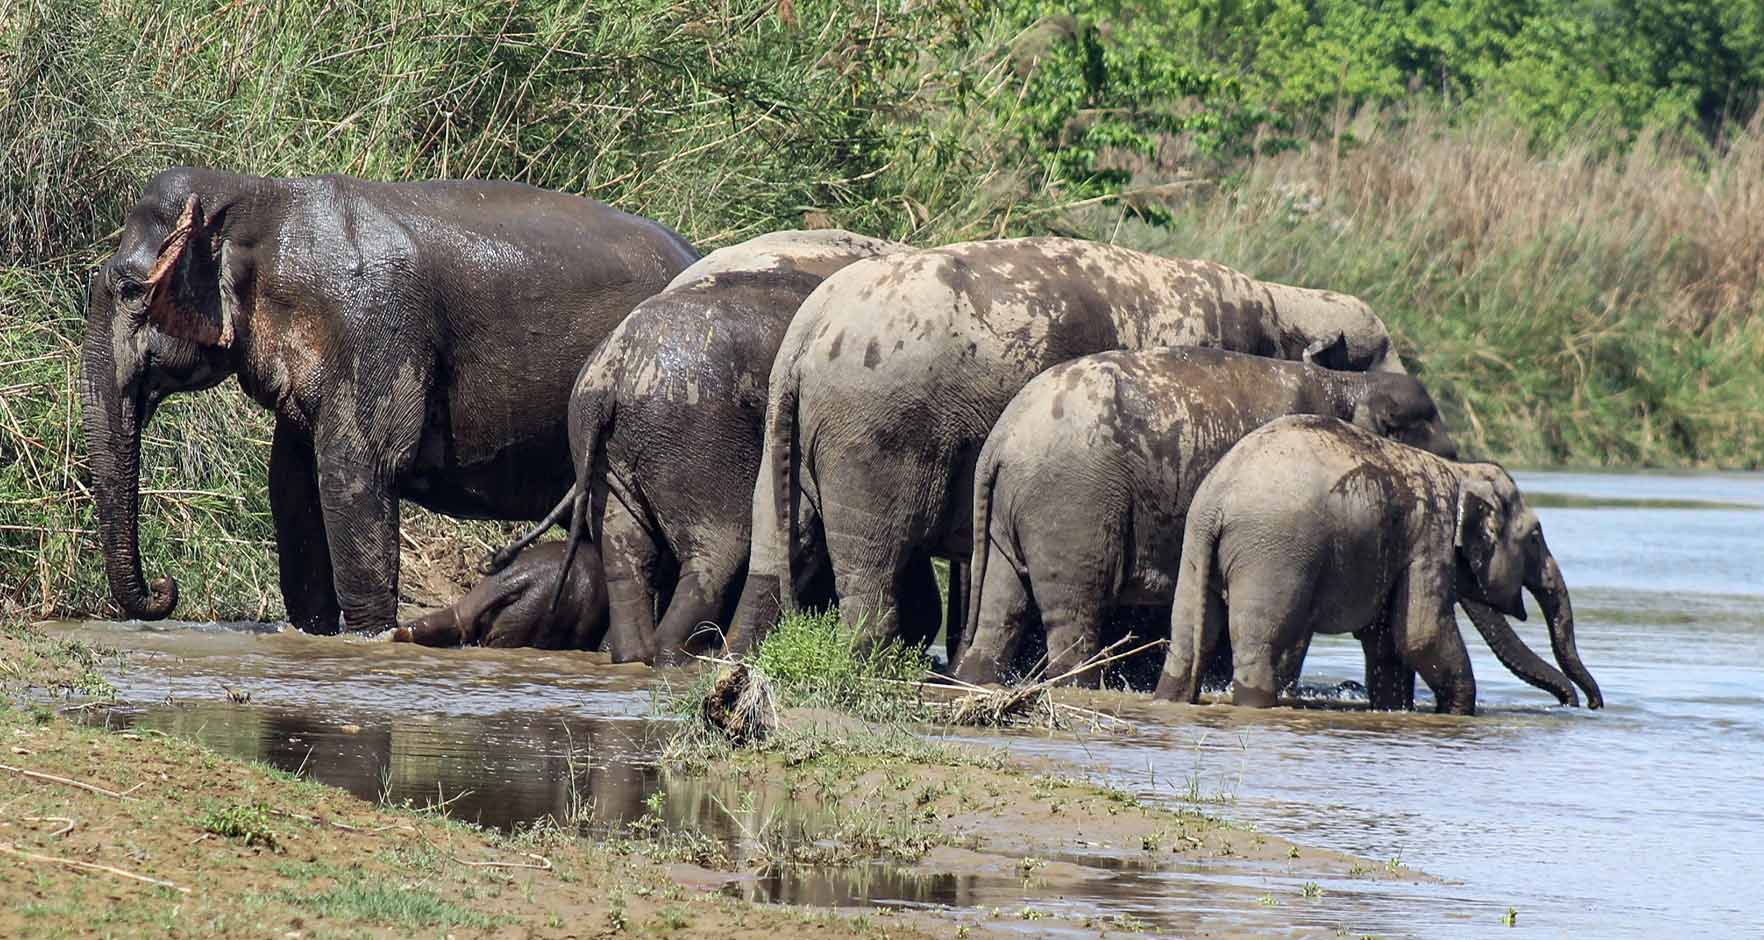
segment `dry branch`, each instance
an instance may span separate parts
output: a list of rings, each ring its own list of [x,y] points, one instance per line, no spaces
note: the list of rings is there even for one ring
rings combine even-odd
[[[73,786],[96,794],[124,800],[134,800],[128,795],[145,784],[138,784],[126,791],[120,792],[64,777],[4,764],[0,764],[0,769],[33,779]]]
[[[172,882],[128,871],[110,866],[70,859],[44,855],[19,849],[9,842],[0,842],[0,854],[6,854],[32,862],[60,865],[84,871],[100,872],[175,890],[188,895],[191,890]]]

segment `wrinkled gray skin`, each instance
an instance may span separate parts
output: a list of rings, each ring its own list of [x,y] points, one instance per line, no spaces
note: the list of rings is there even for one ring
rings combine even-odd
[[[592,545],[580,547],[565,569],[568,546],[560,540],[529,547],[509,566],[480,580],[467,594],[451,606],[401,626],[393,632],[393,641],[435,646],[530,647],[551,650],[593,650],[599,647],[606,631],[608,607],[599,554]],[[554,594],[560,578],[564,578],[564,590],[554,607]]]
[[[1537,521],[1508,474],[1495,463],[1457,463],[1380,437],[1332,417],[1301,416],[1279,419],[1248,435],[1221,459],[1196,492],[1187,519],[1165,671],[1156,693],[1162,698],[1194,702],[1199,688],[1199,665],[1227,632],[1233,656],[1234,701],[1265,708],[1296,678],[1311,637],[1317,633],[1357,633],[1367,654],[1368,693],[1375,709],[1413,708],[1413,669],[1434,692],[1440,713],[1474,714],[1475,686],[1471,663],[1453,615],[1454,604],[1464,601],[1476,619],[1525,616],[1522,588],[1530,591],[1547,618],[1555,659],[1594,709],[1603,705],[1599,688],[1578,657],[1569,594]],[[1564,705],[1578,702],[1571,686],[1556,692]]]
[[[1452,458],[1457,453],[1429,393],[1411,376],[1392,373],[1356,373],[1211,349],[1169,348],[1138,352],[1104,352],[1057,365],[1036,377],[1014,397],[987,437],[975,474],[973,531],[987,535],[974,543],[966,649],[954,674],[969,683],[996,683],[1011,666],[1020,644],[1037,619],[1046,632],[1047,676],[1061,676],[1097,653],[1105,625],[1121,607],[1160,607],[1167,624],[1188,504],[1206,473],[1239,439],[1261,425],[1288,414],[1322,414],[1350,420],[1367,430]],[[1069,681],[1095,687],[1101,674],[1094,669]]]
[[[640,660],[672,666],[716,643],[714,625],[729,622],[746,570],[750,540],[751,496],[758,471],[767,380],[777,347],[799,305],[827,276],[858,260],[901,249],[897,244],[837,230],[775,232],[713,252],[676,277],[667,290],[639,304],[582,368],[570,400],[570,436],[577,471],[571,541],[590,535],[601,546],[612,607],[607,647],[615,662]],[[811,603],[830,603],[830,584],[804,587]],[[576,493],[590,493],[592,500],[575,500]]]
[[[308,632],[365,631],[395,626],[401,498],[459,518],[538,519],[572,482],[565,417],[570,385],[582,361],[628,311],[698,257],[689,244],[664,227],[590,200],[513,183],[459,182],[378,183],[337,176],[276,180],[179,167],[154,177],[126,219],[119,245],[89,282],[81,394],[101,543],[113,596],[127,615],[150,620],[169,615],[178,597],[171,577],[145,583],[138,550],[139,440],[157,405],[174,392],[207,389],[235,374],[245,393],[277,415],[268,477],[284,599],[291,622]]]
[[[923,644],[942,620],[931,565],[934,554],[964,562],[970,555],[972,473],[985,434],[1016,392],[1037,372],[1067,359],[1112,349],[1203,345],[1291,360],[1330,349],[1339,353],[1318,362],[1356,370],[1403,371],[1382,323],[1359,301],[1343,296],[1259,282],[1211,262],[1167,259],[1103,244],[1054,237],[959,244],[860,262],[832,277],[804,302],[782,344],[771,374],[764,455],[753,507],[754,550],[746,586],[728,641],[731,650],[745,649],[771,622],[779,604],[796,606],[792,592],[808,571],[830,563],[844,618],[861,626],[865,642],[896,638]],[[825,557],[794,539],[797,532],[818,527],[825,535]]]

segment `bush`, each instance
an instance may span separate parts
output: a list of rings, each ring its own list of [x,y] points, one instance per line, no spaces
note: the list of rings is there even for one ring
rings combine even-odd
[[[787,614],[757,647],[748,661],[771,683],[783,707],[829,708],[872,719],[902,718],[902,708],[918,700],[918,689],[905,684],[922,681],[931,665],[929,659],[918,650],[892,643],[860,652],[856,645],[856,631],[842,622],[836,610]]]

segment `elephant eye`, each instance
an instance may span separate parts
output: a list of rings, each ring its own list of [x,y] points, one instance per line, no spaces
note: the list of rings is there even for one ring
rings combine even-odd
[[[132,302],[141,298],[146,290],[146,286],[136,281],[124,278],[119,280],[116,290],[119,298],[127,302]]]

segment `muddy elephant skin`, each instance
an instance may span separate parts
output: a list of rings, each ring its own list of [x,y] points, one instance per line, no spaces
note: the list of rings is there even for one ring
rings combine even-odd
[[[1199,669],[1213,645],[1228,634],[1232,650],[1234,702],[1261,708],[1274,704],[1277,691],[1294,681],[1314,633],[1356,633],[1367,653],[1369,694],[1374,708],[1413,707],[1413,669],[1434,692],[1440,713],[1474,714],[1475,684],[1468,653],[1452,613],[1463,602],[1476,618],[1525,617],[1522,589],[1530,591],[1546,617],[1556,662],[1596,709],[1604,703],[1598,687],[1578,656],[1569,594],[1537,520],[1508,474],[1493,463],[1459,463],[1382,438],[1334,418],[1307,416],[1281,418],[1248,435],[1225,455],[1201,484],[1189,509],[1171,623],[1171,644],[1158,697],[1193,702],[1198,692]],[[1498,657],[1509,664],[1517,653],[1490,640]],[[1556,693],[1563,704],[1575,704],[1574,689],[1565,684]]]
[[[897,638],[918,644],[930,640],[941,620],[931,566],[933,554],[965,562],[970,553],[972,476],[978,452],[995,419],[1029,378],[1057,362],[1112,349],[1202,346],[1361,370],[1403,371],[1383,324],[1359,301],[1341,295],[1263,283],[1211,262],[1162,258],[1110,245],[1058,238],[1033,238],[960,244],[858,262],[830,278],[805,301],[785,336],[770,376],[764,455],[754,501],[752,566],[730,636],[730,648],[742,650],[769,624],[769,598],[791,608],[804,565],[830,564],[843,616],[870,642]],[[794,542],[797,533],[819,528],[825,535],[824,561]]]
[[[569,428],[577,481],[571,491],[571,543],[590,537],[604,558],[612,611],[607,646],[615,662],[642,661],[675,666],[716,643],[715,626],[729,622],[747,568],[752,496],[758,471],[768,375],[780,340],[800,304],[825,278],[855,261],[902,249],[893,243],[837,230],[775,232],[711,253],[677,276],[665,291],[639,304],[583,366],[571,393]],[[824,603],[832,597],[824,587],[810,598]]]
[[[128,215],[115,253],[94,271],[89,283],[81,394],[101,542],[113,597],[127,615],[152,620],[170,615],[178,599],[173,578],[145,582],[138,549],[140,440],[157,406],[172,392],[207,389],[235,375],[244,391],[277,417],[268,476],[284,599],[291,622],[310,632],[379,631],[396,625],[399,502],[406,497],[444,514],[467,518],[538,519],[572,483],[565,419],[569,390],[581,363],[627,312],[699,257],[668,228],[586,199],[518,184],[462,181],[381,183],[336,176],[278,180],[179,167],[154,177]]]
[[[607,628],[607,598],[599,554],[592,545],[582,547],[569,559],[565,542],[555,540],[528,548],[510,565],[481,579],[465,596],[447,608],[427,615],[393,630],[392,641],[434,646],[530,647],[549,650],[594,650],[600,647]],[[560,577],[564,582],[563,592],[553,600]]]
[[[1064,675],[1096,652],[1106,624],[1120,607],[1161,607],[1167,624],[1188,504],[1207,471],[1242,437],[1268,421],[1290,414],[1328,414],[1393,439],[1453,458],[1457,451],[1426,388],[1408,374],[1348,372],[1212,349],[1170,348],[1138,352],[1109,352],[1074,359],[1039,374],[1014,397],[987,437],[976,467],[973,525],[975,540],[966,645],[955,675],[971,683],[998,683],[1036,620],[1046,632],[1049,676]],[[1095,669],[1072,680],[1094,686],[1100,674]]]

